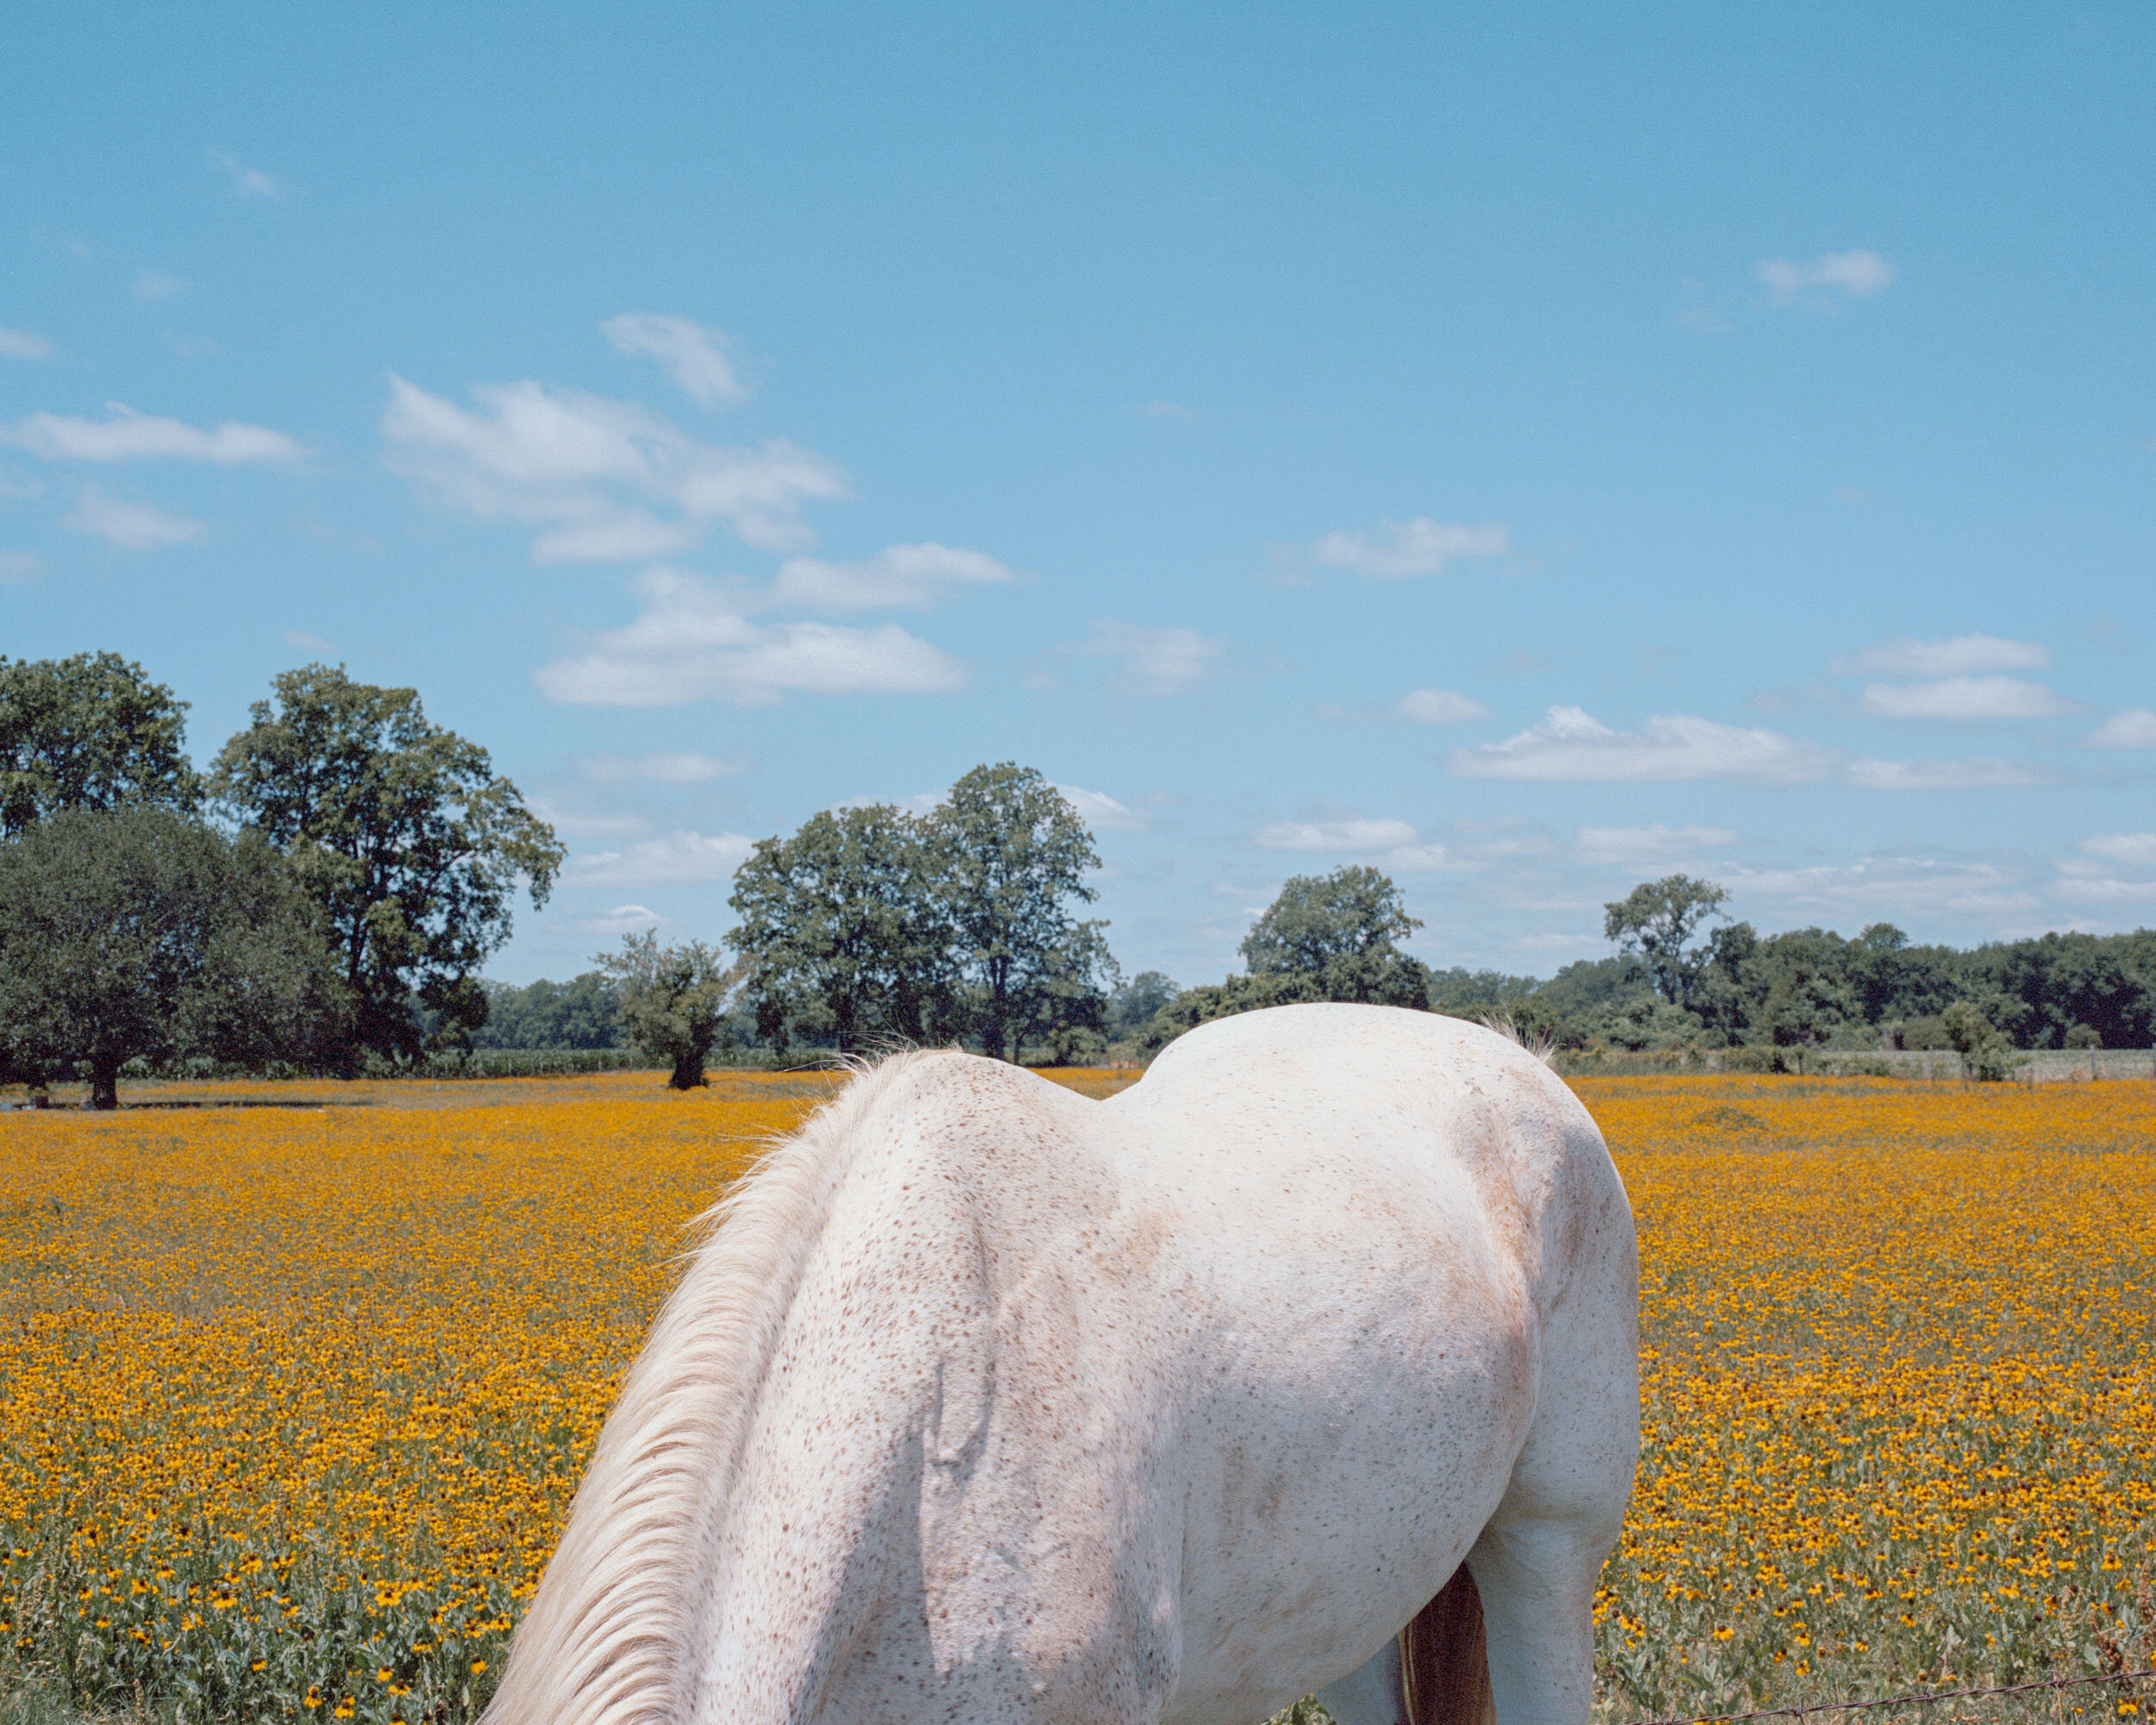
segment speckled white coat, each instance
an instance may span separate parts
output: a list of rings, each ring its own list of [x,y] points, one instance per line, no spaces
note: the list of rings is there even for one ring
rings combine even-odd
[[[1590,1697],[1589,1600],[1629,1490],[1637,1445],[1634,1242],[1629,1209],[1599,1134],[1570,1091],[1511,1040],[1457,1020],[1387,1008],[1305,1005],[1210,1023],[1171,1045],[1138,1086],[1096,1102],[1008,1066],[952,1052],[899,1057],[863,1076],[747,1183],[661,1316],[610,1421],[489,1717],[492,1725],[1245,1725],[1316,1689],[1347,1725],[1395,1725],[1401,1714],[1394,1636],[1469,1555],[1483,1603],[1499,1725],[1584,1725]]]

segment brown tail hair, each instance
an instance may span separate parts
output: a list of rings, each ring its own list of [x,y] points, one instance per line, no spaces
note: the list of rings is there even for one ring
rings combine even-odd
[[[1485,1627],[1478,1590],[1468,1567],[1463,1563],[1446,1584],[1401,1633],[1401,1649],[1404,1699],[1409,1725],[1495,1725],[1495,1707],[1489,1672]]]

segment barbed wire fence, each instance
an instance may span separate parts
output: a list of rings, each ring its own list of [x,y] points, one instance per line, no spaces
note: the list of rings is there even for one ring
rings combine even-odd
[[[1635,1725],[1741,1725],[1741,1722],[1799,1717],[1814,1714],[1853,1712],[1904,1706],[1929,1706],[1946,1702],[2096,1685],[2110,1685],[2156,1678],[2156,1668],[2040,1680],[2016,1684],[1931,1691],[1917,1691],[1867,1701],[1821,1703],[1716,1716],[1694,1716],[1639,1722]]]

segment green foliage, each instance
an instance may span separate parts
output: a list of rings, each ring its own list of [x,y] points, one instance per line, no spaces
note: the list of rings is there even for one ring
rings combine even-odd
[[[1178,984],[1159,970],[1145,970],[1138,974],[1116,988],[1108,1000],[1105,1024],[1109,1035],[1121,1038],[1139,1032],[1163,1007],[1181,992]]]
[[[168,809],[62,810],[0,849],[0,1051],[14,1073],[34,1083],[87,1070],[94,1107],[116,1107],[119,1070],[132,1059],[165,1060],[195,1056],[238,1063],[306,1059],[332,1038],[346,1005],[316,908],[289,877],[275,851],[252,833],[234,841]]]
[[[486,1023],[471,1034],[474,1049],[537,1051],[552,1050],[613,1050],[622,1044],[620,1015],[605,975],[594,969],[562,984],[542,979],[522,988],[494,983],[486,984],[488,1009]]]
[[[955,931],[922,824],[893,806],[873,805],[816,814],[789,838],[761,840],[737,872],[730,903],[740,920],[729,939],[749,966],[749,990],[761,1038],[781,1046],[796,1036],[832,1039],[844,1054],[879,1042],[929,1040],[948,1026],[952,1016]]]
[[[13,838],[40,819],[66,809],[107,809],[137,804],[191,813],[199,804],[202,787],[183,750],[186,704],[116,653],[98,652],[56,660],[13,662],[0,656],[0,837]]]
[[[1250,975],[1230,975],[1219,985],[1201,985],[1182,991],[1157,1010],[1134,1038],[1140,1051],[1149,1057],[1177,1037],[1203,1023],[1245,1012],[1319,1000],[1314,981],[1306,974],[1275,972]]]
[[[1064,1053],[1079,1031],[1100,1032],[1106,994],[1119,978],[1098,922],[1076,919],[1069,906],[1096,898],[1084,875],[1100,862],[1093,838],[1075,809],[1038,771],[1007,763],[976,768],[960,779],[924,825],[930,867],[951,931],[962,997],[982,1046],[993,1057],[1015,1060],[1027,1041],[1041,1041]]]
[[[1703,922],[1720,914],[1728,893],[1718,885],[1678,874],[1637,886],[1626,899],[1605,904],[1604,935],[1627,954],[1639,954],[1656,989],[1673,1006],[1686,1007],[1692,985],[1707,960],[1708,951],[1692,938]]]
[[[661,946],[655,929],[642,935],[625,935],[621,952],[598,955],[596,962],[612,984],[622,1022],[633,1044],[658,1064],[670,1067],[669,1086],[684,1091],[705,1083],[704,1069],[727,1014],[731,996],[749,970],[748,960],[727,969],[718,950],[696,940]]]
[[[1401,952],[1395,943],[1423,925],[1407,914],[1399,888],[1382,871],[1366,865],[1344,865],[1327,875],[1290,877],[1239,946],[1252,976],[1294,976],[1303,980],[1311,999],[1423,1007],[1428,1006],[1428,970],[1421,963]]]
[[[536,906],[543,904],[566,854],[548,826],[529,812],[514,784],[494,775],[486,750],[426,720],[417,692],[354,683],[343,670],[316,664],[279,675],[273,700],[254,703],[249,728],[229,740],[217,759],[210,787],[218,803],[287,854],[294,876],[323,908],[353,1003],[354,1046],[404,1062],[417,1057],[425,1040],[414,999],[437,1016],[439,1041],[461,1044],[486,1018],[486,998],[473,972],[511,934],[511,900],[522,881]]]
[[[2010,1057],[2011,1044],[1976,1001],[1965,1000],[1953,1002],[1942,1016],[1946,1033],[1968,1076],[1981,1082],[2001,1082],[2009,1076],[2015,1063]]]

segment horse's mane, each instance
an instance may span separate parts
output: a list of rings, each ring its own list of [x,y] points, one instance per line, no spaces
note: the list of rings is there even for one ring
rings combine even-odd
[[[660,1314],[605,1426],[530,1610],[517,1630],[505,1679],[486,1716],[492,1725],[679,1725],[688,1698],[682,1690],[701,1663],[683,1647],[712,1587],[728,1478],[800,1276],[848,1165],[857,1126],[903,1072],[933,1055],[905,1053],[857,1070],[853,1080],[794,1133],[776,1142],[701,1220],[710,1232]]]

